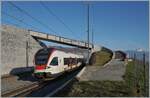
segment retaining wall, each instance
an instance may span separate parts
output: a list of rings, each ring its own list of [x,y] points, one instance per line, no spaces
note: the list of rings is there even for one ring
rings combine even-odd
[[[13,72],[13,73],[27,70],[33,67],[33,58],[36,51],[42,47],[29,35],[29,34],[28,30],[23,29],[8,25],[2,25],[1,28],[1,75],[8,74]]]

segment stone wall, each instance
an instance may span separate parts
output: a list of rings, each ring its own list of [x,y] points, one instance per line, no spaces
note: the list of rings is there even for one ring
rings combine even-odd
[[[42,47],[29,35],[29,34],[28,30],[23,29],[8,25],[2,25],[1,28],[1,73],[2,75],[11,73],[12,72],[18,72],[23,71],[29,68],[27,68],[27,67],[31,68],[33,65],[33,58],[36,51]]]

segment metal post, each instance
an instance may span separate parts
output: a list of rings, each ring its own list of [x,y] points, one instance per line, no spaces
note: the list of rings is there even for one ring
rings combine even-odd
[[[92,5],[91,4],[92,14],[92,48],[94,48],[94,9]]]
[[[146,97],[147,93],[146,82],[146,72],[145,59],[145,51],[143,54],[143,61],[144,73],[144,86],[145,90],[144,88],[145,95]]]
[[[28,55],[29,57],[28,52],[28,41],[26,41],[26,66],[27,68],[29,63],[28,62]]]
[[[135,86],[134,84],[135,88],[137,83],[136,76],[136,54],[134,52],[133,56],[134,64],[134,80],[135,84],[134,82]]]
[[[88,46],[88,56],[87,59],[89,64],[89,3],[87,6],[87,34]]]
[[[136,53],[134,53],[134,62],[135,74],[135,86],[137,95],[139,96],[140,90],[138,76],[138,66],[139,64],[137,60]]]
[[[94,48],[94,39],[93,41],[94,35],[93,36],[94,32],[94,31],[92,29],[92,48]]]
[[[26,67],[29,67],[29,40],[30,42],[29,33],[31,31],[28,30],[27,34],[26,32]]]

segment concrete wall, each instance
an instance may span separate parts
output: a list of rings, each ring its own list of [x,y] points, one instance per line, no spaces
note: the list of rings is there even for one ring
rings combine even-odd
[[[24,71],[23,70],[28,68],[25,67],[29,66],[29,67],[33,66],[33,58],[36,51],[42,47],[29,35],[29,34],[28,30],[22,29],[12,26],[6,25],[2,25],[1,28],[1,73],[2,75],[11,73],[12,72]],[[20,71],[19,69],[20,67]]]

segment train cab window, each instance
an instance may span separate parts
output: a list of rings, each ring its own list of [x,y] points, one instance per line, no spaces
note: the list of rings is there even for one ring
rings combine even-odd
[[[50,65],[58,65],[58,57],[54,57],[51,62]]]
[[[38,65],[43,65],[47,63],[48,59],[49,52],[48,51],[43,49],[43,50],[38,51],[35,56],[35,64]]]

